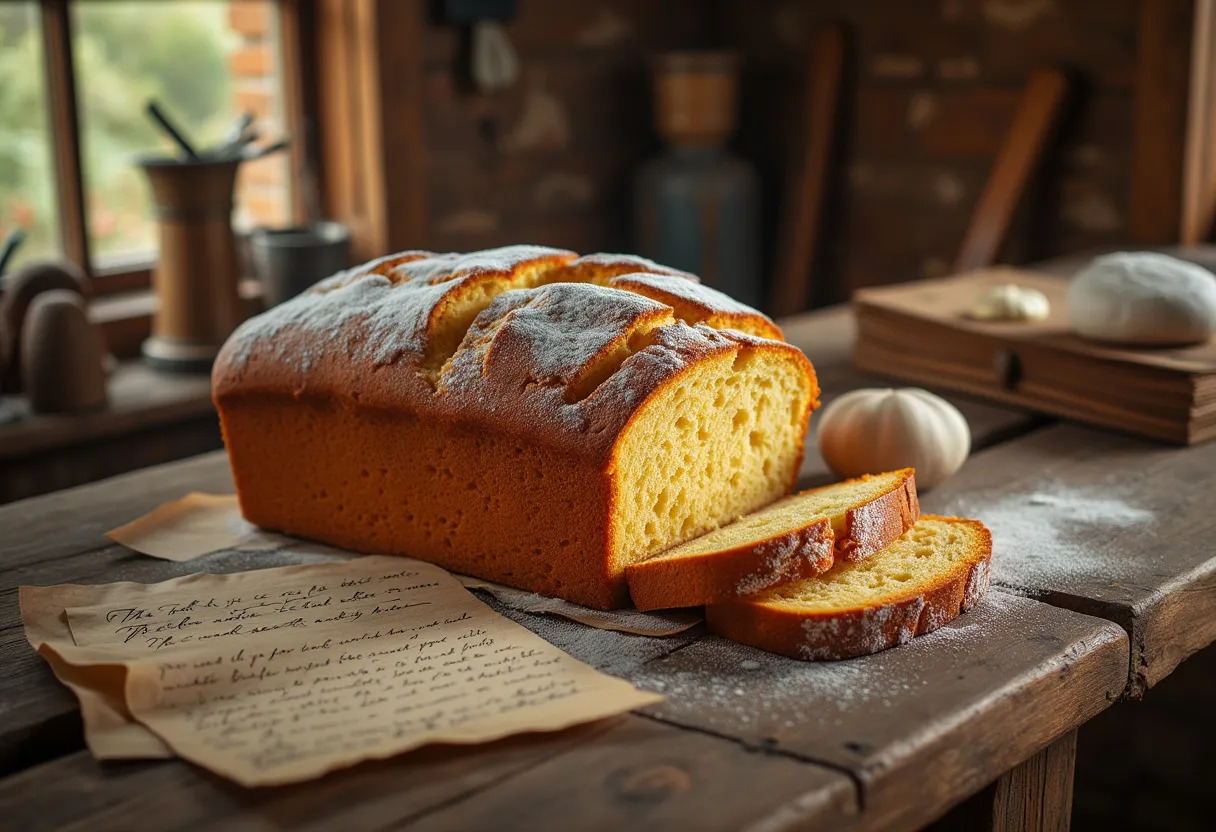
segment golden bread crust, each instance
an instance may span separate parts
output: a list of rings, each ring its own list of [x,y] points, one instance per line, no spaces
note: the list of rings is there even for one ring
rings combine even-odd
[[[717,551],[710,557],[667,558],[658,556],[631,564],[625,568],[630,595],[636,608],[643,611],[704,605],[732,600],[782,584],[820,574],[831,567],[833,536],[829,518],[821,518],[802,527],[790,530],[757,543],[750,543]]]
[[[695,275],[665,266],[636,255],[598,253],[581,256],[568,264],[555,279],[567,282],[590,282],[607,286],[611,279],[619,275],[638,273],[666,275],[694,283],[700,283],[700,279]]]
[[[259,525],[361,551],[407,553],[485,578],[603,608],[626,604],[624,565],[610,517],[622,498],[613,476],[624,431],[667,389],[695,367],[753,352],[774,354],[798,367],[810,395],[803,421],[818,398],[813,369],[801,351],[785,343],[680,320],[673,307],[629,291],[599,285],[587,276],[636,272],[648,262],[617,255],[589,256],[531,245],[465,255],[401,252],[334,276],[239,328],[222,350],[213,372],[213,389],[244,515]]]
[[[660,274],[631,273],[615,277],[608,281],[608,285],[640,294],[672,307],[680,318],[690,323],[705,323],[718,329],[734,329],[760,337],[783,341],[783,333],[773,321],[757,311],[710,287],[678,278]]]
[[[920,516],[919,504],[913,469],[909,468],[899,472],[900,478],[895,487],[869,502],[849,509],[846,514],[845,527],[835,538],[835,557],[848,562],[857,562],[880,550],[903,534],[915,524]],[[862,481],[871,479],[873,475],[864,475],[856,479]]]
[[[923,591],[893,592],[879,604],[841,609],[828,613],[802,611],[790,605],[743,600],[708,606],[706,612],[707,626],[711,632],[735,641],[801,660],[836,660],[874,653],[905,643],[915,636],[931,632],[976,605],[988,587],[991,552],[991,533],[978,521],[925,515],[927,519],[967,525],[976,532],[977,542],[971,557],[940,577],[933,586]]]

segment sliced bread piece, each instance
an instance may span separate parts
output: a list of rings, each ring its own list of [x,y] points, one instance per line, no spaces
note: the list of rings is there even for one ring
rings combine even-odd
[[[743,600],[708,606],[706,623],[711,632],[762,649],[805,660],[841,659],[878,652],[939,628],[976,604],[988,586],[991,534],[979,521],[926,515],[901,538],[861,562],[843,562],[818,577],[784,585]]]
[[[731,600],[824,572],[839,558],[857,560],[885,546],[910,528],[920,513],[912,468],[883,474],[858,478],[802,492],[778,501],[735,522],[655,556],[630,565],[625,569],[632,599],[639,610],[694,606]]]

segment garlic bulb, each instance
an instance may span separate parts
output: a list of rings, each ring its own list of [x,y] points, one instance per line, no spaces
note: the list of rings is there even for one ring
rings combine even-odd
[[[969,317],[980,320],[1001,321],[1037,321],[1046,319],[1050,312],[1050,304],[1046,295],[1039,290],[1014,284],[1004,284],[990,287],[978,296],[968,313]]]
[[[1067,306],[1069,323],[1080,336],[1103,342],[1156,345],[1183,345],[1205,342],[1216,330],[1216,276],[1198,265],[1162,254],[1150,252],[1123,252],[1099,257],[1074,277],[1068,289]]]
[[[866,388],[844,394],[825,407],[820,418],[818,433],[820,450],[829,467],[841,477],[850,477],[908,467],[915,467],[918,487],[928,488],[945,480],[961,467],[970,450],[971,434],[965,418],[953,405],[938,396],[920,388],[886,389]]]

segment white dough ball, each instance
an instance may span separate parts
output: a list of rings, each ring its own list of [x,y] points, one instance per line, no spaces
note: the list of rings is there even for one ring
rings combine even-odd
[[[1162,346],[1192,344],[1205,341],[1216,329],[1216,276],[1200,266],[1162,254],[1149,252],[1125,252],[1098,257],[1072,279],[1067,296],[1067,311],[1070,324],[1080,336],[1098,341]]]

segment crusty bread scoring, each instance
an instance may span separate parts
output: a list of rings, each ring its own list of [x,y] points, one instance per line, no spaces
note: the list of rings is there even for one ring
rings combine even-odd
[[[860,562],[842,562],[823,575],[781,586],[742,600],[707,607],[707,625],[712,632],[743,643],[796,658],[811,660],[840,659],[882,651],[939,628],[976,604],[988,586],[992,535],[979,521],[923,515],[914,527],[893,543]]]
[[[916,522],[919,512],[913,469],[905,469],[878,475],[869,475],[808,490],[776,502],[723,527],[657,555],[629,564],[626,571],[631,597],[639,611],[710,604],[742,598],[776,586],[819,574],[831,568],[837,558],[857,561],[894,541]]]
[[[626,604],[624,568],[631,561],[703,533],[788,493],[796,480],[806,423],[818,391],[811,365],[796,347],[748,332],[779,332],[767,318],[650,261],[616,255],[587,256],[531,245],[463,255],[406,251],[340,274],[241,326],[224,347],[213,373],[213,389],[244,515],[261,526],[362,551],[407,554],[485,578],[605,609]],[[605,284],[641,271],[685,282],[699,290],[683,305]]]

